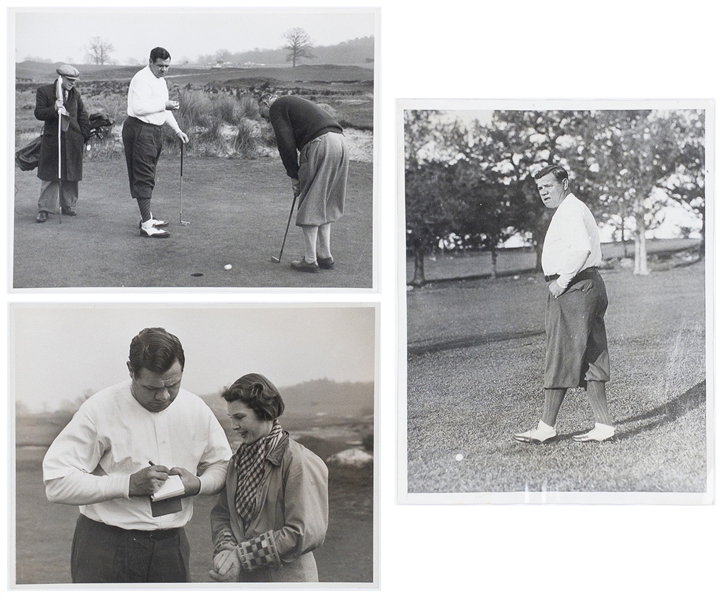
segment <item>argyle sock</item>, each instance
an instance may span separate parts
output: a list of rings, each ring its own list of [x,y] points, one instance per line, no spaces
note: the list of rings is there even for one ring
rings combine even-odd
[[[597,381],[587,381],[587,396],[594,413],[595,422],[611,426],[612,424],[608,409],[605,388],[605,382]]]
[[[545,388],[545,398],[543,414],[541,421],[552,427],[556,425],[557,416],[565,396],[567,389],[565,388]]]
[[[145,222],[152,218],[151,213],[151,198],[138,198],[137,201],[141,214],[142,222]]]

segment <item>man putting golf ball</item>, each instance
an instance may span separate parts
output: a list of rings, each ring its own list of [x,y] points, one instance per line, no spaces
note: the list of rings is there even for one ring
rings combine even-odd
[[[260,115],[270,121],[274,130],[281,159],[288,175],[291,179],[297,207],[296,225],[302,227],[305,241],[304,258],[291,262],[291,267],[298,271],[315,273],[323,269],[333,269],[335,265],[330,246],[331,224],[343,216],[349,165],[349,159],[342,128],[336,120],[313,102],[297,96],[277,96],[267,93],[262,96],[259,102]]]

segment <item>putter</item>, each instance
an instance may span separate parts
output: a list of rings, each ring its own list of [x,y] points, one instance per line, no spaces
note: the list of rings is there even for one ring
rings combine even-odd
[[[288,219],[282,244],[279,255],[279,257],[271,256],[271,261],[275,263],[280,263],[282,255],[290,224],[291,219],[296,202],[297,198],[297,194],[295,192]]]
[[[184,143],[182,140],[181,145],[181,149],[180,172],[180,191],[179,214],[179,219],[180,225],[185,226],[191,225],[189,221],[185,221],[182,219],[183,201],[183,173],[184,151]]]

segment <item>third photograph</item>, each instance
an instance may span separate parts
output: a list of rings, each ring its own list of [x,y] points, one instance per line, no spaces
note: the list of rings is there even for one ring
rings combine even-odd
[[[712,197],[713,101],[398,101],[398,152],[401,261],[399,267],[400,312],[399,499],[406,503],[711,503],[713,499],[713,438],[711,368],[711,266],[705,253],[709,227],[706,208]]]

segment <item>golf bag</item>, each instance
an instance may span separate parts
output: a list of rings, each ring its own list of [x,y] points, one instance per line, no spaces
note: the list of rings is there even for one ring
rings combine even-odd
[[[30,171],[38,167],[40,155],[42,136],[39,136],[15,152],[15,164],[23,171]],[[96,137],[101,140],[107,135],[107,128],[112,127],[115,122],[104,113],[98,112],[90,115],[89,119],[91,127],[91,137]]]

